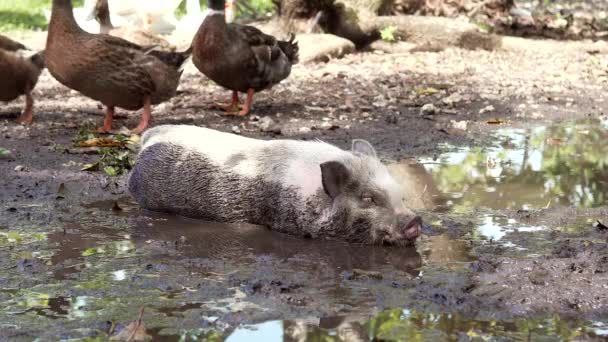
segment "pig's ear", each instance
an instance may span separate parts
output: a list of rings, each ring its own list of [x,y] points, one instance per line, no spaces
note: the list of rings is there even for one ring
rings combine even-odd
[[[339,195],[343,192],[346,185],[349,181],[351,176],[350,172],[345,165],[340,162],[336,161],[330,161],[321,164],[322,182],[323,187],[325,192],[333,199]]]
[[[377,159],[377,154],[374,148],[368,141],[361,139],[354,139],[352,142],[352,152],[356,154],[359,154],[372,157]]]

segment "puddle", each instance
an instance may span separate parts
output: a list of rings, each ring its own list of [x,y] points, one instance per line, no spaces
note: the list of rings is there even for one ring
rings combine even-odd
[[[462,148],[442,154],[436,158],[423,158],[419,160],[431,174],[439,192],[447,197],[452,210],[456,211],[482,207],[493,209],[530,209],[561,206],[574,206],[580,208],[590,208],[605,205],[608,198],[608,145],[608,121],[593,120],[582,123],[549,127],[543,127],[524,129],[499,129],[496,134],[496,146],[489,148]]]
[[[496,243],[525,255],[541,254],[536,243],[552,243],[547,233],[552,229],[578,229],[572,226],[548,227],[539,222],[508,217],[503,211],[561,207],[592,208],[605,205],[608,192],[608,147],[602,143],[608,138],[608,123],[599,121],[560,127],[498,130],[495,147],[454,149],[435,158],[404,161],[388,167],[405,189],[407,204],[439,219],[434,225],[442,225],[442,218],[463,217],[471,221],[433,235],[424,236],[414,249],[358,245],[334,241],[301,239],[252,225],[211,223],[140,211],[130,199],[87,204],[80,220],[66,223],[58,229],[40,233],[8,228],[0,232],[0,263],[8,277],[0,277],[0,304],[6,308],[0,315],[8,326],[26,325],[35,320],[40,334],[58,325],[71,338],[105,336],[108,321],[129,323],[140,306],[146,307],[145,323],[156,340],[292,341],[297,340],[351,341],[356,340],[483,340],[487,339],[532,340],[539,336],[549,340],[599,336],[608,338],[608,327],[602,322],[567,320],[557,316],[536,320],[497,320],[471,319],[455,314],[433,313],[437,305],[417,312],[411,301],[429,299],[411,294],[425,288],[446,304],[468,299],[460,289],[469,286],[470,263],[476,259],[472,251],[481,244]],[[332,317],[300,320],[323,312]],[[264,322],[256,325],[242,325],[251,322]],[[82,330],[79,321],[88,322]]]
[[[552,230],[573,231],[590,229],[592,222],[584,219],[568,226],[556,224],[547,225],[541,222],[530,222],[507,217],[500,212],[504,210],[531,212],[538,209],[571,207],[580,209],[593,208],[606,205],[608,200],[608,146],[605,142],[608,138],[608,121],[596,120],[545,127],[500,129],[495,132],[495,146],[486,148],[476,147],[455,148],[446,146],[449,151],[431,158],[419,158],[417,162],[421,164],[415,173],[417,185],[411,185],[420,194],[420,188],[424,186],[424,194],[417,203],[425,208],[450,214],[477,213],[474,219],[476,228],[470,238],[501,242],[504,246],[525,251],[528,247],[508,240],[513,233],[547,232]],[[407,179],[413,173],[408,169]]]
[[[397,309],[383,312],[368,320],[359,320],[347,317],[332,317],[313,320],[271,321],[259,324],[240,327],[226,337],[225,342],[337,341],[392,341],[396,340],[404,341],[485,340],[521,340],[534,341],[539,339],[546,340],[571,340],[575,338],[608,338],[608,332],[602,323],[583,324],[574,320],[565,320],[558,317],[541,320],[522,320],[506,321],[465,319],[456,314],[436,313],[424,313],[411,310]]]

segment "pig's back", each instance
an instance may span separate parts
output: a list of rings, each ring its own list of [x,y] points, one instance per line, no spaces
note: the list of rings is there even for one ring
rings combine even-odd
[[[326,161],[344,158],[348,153],[328,144],[320,142],[309,142],[286,140],[264,141],[192,126],[169,126],[157,126],[147,131],[142,138],[142,147],[136,164],[129,178],[129,190],[141,206],[149,210],[173,213],[185,216],[223,222],[241,221],[277,227],[287,227],[296,225],[297,213],[308,196],[316,194],[322,188],[321,181],[320,164]]]

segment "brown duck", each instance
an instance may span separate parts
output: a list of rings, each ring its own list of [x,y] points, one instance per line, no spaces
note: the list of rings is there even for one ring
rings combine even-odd
[[[4,36],[0,35],[0,101],[11,101],[22,95],[26,95],[26,102],[24,110],[22,114],[16,122],[30,124],[33,120],[33,99],[31,93],[36,84],[44,66],[44,56],[42,51],[26,58],[27,50],[25,46]]]
[[[292,65],[298,62],[298,46],[292,34],[290,41],[279,41],[274,37],[263,33],[255,27],[236,24],[226,24],[224,10],[225,0],[209,0],[209,11],[193,40],[193,61],[196,67],[206,76],[221,86],[233,91],[232,102],[223,108],[230,113],[237,113],[239,103],[238,92],[247,92],[246,102],[238,115],[247,115],[250,111],[254,93],[271,87],[289,76]]]
[[[129,26],[114,27],[111,21],[108,0],[97,0],[92,15],[100,25],[100,33],[107,34],[121,38],[142,46],[158,46],[161,50],[170,51],[175,51],[175,46],[171,45],[168,41],[148,31]]]
[[[191,49],[179,53],[158,51],[140,46],[120,38],[104,34],[90,34],[80,28],[74,18],[71,0],[53,0],[52,11],[47,40],[46,57],[46,65],[51,74],[62,84],[104,104],[107,108],[104,124],[98,131],[105,132],[111,130],[115,106],[129,110],[137,110],[143,107],[143,113],[140,123],[131,133],[139,134],[147,128],[151,115],[151,106],[167,100],[174,96],[182,73],[181,67],[191,53]]]

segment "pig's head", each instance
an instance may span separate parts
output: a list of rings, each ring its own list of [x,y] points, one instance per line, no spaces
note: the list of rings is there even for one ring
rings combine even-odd
[[[375,150],[370,143],[364,140],[354,140],[352,146],[353,155],[346,159],[326,162],[321,165],[322,182],[325,193],[331,198],[335,223],[340,225],[334,233],[349,241],[378,244],[411,245],[421,233],[422,219],[405,206],[402,192],[400,186],[389,173],[387,169],[377,158]]]

